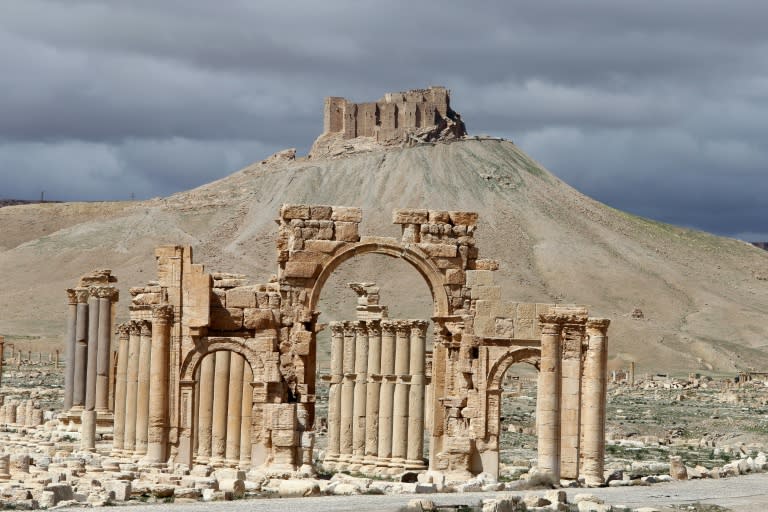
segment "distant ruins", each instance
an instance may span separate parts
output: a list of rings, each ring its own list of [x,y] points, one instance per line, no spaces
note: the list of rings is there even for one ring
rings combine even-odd
[[[70,291],[70,316],[67,340],[68,367],[65,392],[66,418],[81,410],[82,448],[94,450],[93,431],[100,416],[114,423],[113,455],[138,461],[146,467],[169,468],[202,464],[256,469],[273,473],[312,474],[314,470],[316,371],[316,334],[326,326],[318,323],[317,303],[326,280],[346,260],[374,252],[407,261],[425,278],[434,299],[434,340],[426,340],[428,321],[388,319],[374,283],[351,283],[358,296],[357,319],[331,323],[331,364],[326,467],[379,475],[426,469],[456,481],[484,472],[498,475],[500,414],[503,375],[512,364],[525,361],[539,369],[537,408],[538,470],[555,480],[583,478],[589,486],[603,483],[604,438],[608,320],[589,318],[583,307],[505,302],[493,278],[498,262],[480,258],[474,239],[476,213],[410,209],[394,211],[393,222],[402,226],[401,239],[359,235],[360,208],[312,205],[284,205],[280,211],[277,244],[278,280],[260,285],[246,285],[240,275],[207,273],[202,265],[193,263],[190,246],[160,246],[156,252],[158,280],[131,290],[130,321],[119,325],[113,403],[105,405],[104,349],[108,351],[112,304],[117,298],[109,272],[94,273]]]
[[[467,135],[466,128],[459,114],[450,108],[450,91],[441,86],[433,86],[426,89],[416,89],[403,92],[387,93],[376,102],[354,103],[342,97],[326,97],[324,105],[324,131],[315,142],[309,154],[313,156],[332,154],[350,140],[356,139],[358,146],[364,146],[363,140],[370,139],[371,143],[384,146],[405,145],[442,140],[454,140]]]

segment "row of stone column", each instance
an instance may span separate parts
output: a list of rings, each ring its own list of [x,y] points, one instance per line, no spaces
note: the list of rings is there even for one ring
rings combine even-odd
[[[13,401],[0,405],[0,424],[15,424],[23,426],[38,426],[43,424],[44,420],[44,411],[37,406],[32,400],[26,400],[18,403]]]
[[[376,320],[331,322],[331,367],[328,418],[328,445],[324,462],[330,467],[364,472],[399,471],[406,469],[424,469],[424,417],[426,332],[427,322],[422,320]]]
[[[250,465],[251,453],[252,379],[253,375],[250,366],[240,354],[227,351],[219,351],[205,356],[200,363],[197,384],[197,432],[196,439],[197,446],[196,459],[198,463],[217,465]]]
[[[169,452],[168,441],[169,381],[170,335],[173,316],[173,306],[159,305],[152,308],[152,320],[134,320],[120,325],[117,330],[119,338],[117,365],[116,369],[113,450],[116,455],[127,455],[142,458],[145,462],[159,464],[166,462]]]
[[[95,450],[95,437],[97,413],[110,413],[109,394],[109,378],[112,324],[112,303],[118,300],[118,290],[112,286],[91,286],[89,287],[68,289],[68,309],[66,342],[67,368],[65,380],[64,409],[73,413],[81,413],[81,429],[82,449]]]
[[[589,486],[603,483],[606,390],[607,382],[607,329],[610,321],[606,319],[581,318],[565,315],[541,315],[541,356],[537,404],[538,464],[540,471],[550,474],[556,482],[561,478],[574,479],[582,475]]]

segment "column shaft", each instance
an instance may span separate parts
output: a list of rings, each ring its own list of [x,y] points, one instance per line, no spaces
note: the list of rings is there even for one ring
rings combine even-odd
[[[65,345],[67,366],[65,372],[64,411],[68,411],[72,407],[74,390],[73,390],[75,370],[76,335],[77,309],[77,298],[74,290],[68,290],[67,330],[65,340]],[[3,355],[0,355],[1,360]]]
[[[341,323],[337,322],[333,322],[330,327],[331,329],[331,350],[329,396],[327,430],[328,428],[328,442],[326,450],[325,461],[332,462],[338,460],[340,445],[341,418],[342,396],[341,389],[343,377],[343,366],[344,346],[343,327]]]
[[[81,408],[85,405],[85,400],[88,342],[88,312],[87,295],[82,291],[78,297],[78,302],[76,310],[76,348],[74,362],[73,389],[73,406]]]
[[[351,458],[353,449],[354,399],[354,375],[355,353],[355,332],[352,326],[345,323],[344,330],[343,376],[340,418],[340,460],[348,462]]]
[[[139,367],[139,350],[141,329],[138,322],[133,321],[130,325],[130,331],[128,344],[125,409],[124,450],[127,452],[135,450],[136,444],[136,423],[137,401],[137,394]]]
[[[426,341],[426,322],[417,321],[412,323],[410,342],[410,373],[411,377],[409,393],[408,427],[407,444],[407,466],[413,469],[423,468],[424,427],[425,373]]]
[[[226,451],[226,438],[229,383],[230,363],[230,351],[220,351],[215,353],[215,363],[213,405],[214,411],[212,425],[212,441],[211,456],[219,461],[225,457]]]
[[[366,438],[366,407],[367,385],[368,345],[368,334],[365,322],[359,322],[356,327],[355,344],[355,371],[353,415],[354,416],[353,431],[353,462],[361,463],[365,454]]]
[[[240,354],[232,353],[230,357],[230,372],[228,396],[227,423],[226,450],[225,454],[228,461],[238,463],[240,458],[240,453],[242,398],[244,367],[244,359]]]
[[[98,340],[95,399],[95,409],[99,412],[108,412],[110,408],[109,405],[109,379],[110,365],[112,324],[111,305],[111,299],[108,297],[99,297],[99,317]]]
[[[582,413],[581,417],[583,446],[581,452],[581,461],[580,476],[584,477],[586,484],[590,486],[598,486],[604,483],[603,471],[604,467],[605,445],[605,415],[607,384],[607,338],[606,334],[609,323],[607,319],[590,319],[587,324],[588,345],[584,365],[582,392]]]
[[[148,419],[150,395],[150,371],[152,352],[151,323],[147,322],[142,322],[139,349],[139,359],[136,416],[136,433],[135,454],[142,455],[146,453],[147,448]]]
[[[542,472],[549,474],[555,483],[559,482],[560,476],[560,411],[561,361],[560,356],[561,346],[562,322],[556,315],[541,315],[540,320],[542,328],[541,343],[541,356],[537,395],[538,469]]]
[[[250,466],[251,462],[251,417],[253,404],[252,401],[252,389],[253,373],[251,369],[250,364],[246,361],[244,365],[244,372],[241,393],[241,415],[240,438],[240,466],[244,468]]]
[[[150,394],[151,398],[149,406],[146,461],[152,463],[166,463],[168,456],[168,424],[169,388],[170,333],[173,314],[173,306],[154,306],[153,311],[152,338],[150,373]]]
[[[365,454],[366,464],[375,464],[378,451],[379,409],[380,404],[381,372],[381,329],[378,322],[370,322],[368,326],[368,375],[366,395],[365,430],[366,439],[365,446]]]
[[[392,456],[392,444],[394,399],[395,385],[394,381],[395,365],[395,353],[396,349],[394,323],[387,321],[382,321],[381,369],[382,381],[380,388],[379,421],[378,451],[379,465],[387,466]]]
[[[393,462],[397,464],[404,464],[407,455],[408,433],[408,401],[410,377],[409,373],[410,355],[410,326],[404,322],[398,322],[396,333],[395,366],[395,373],[398,379],[395,387],[392,440],[392,454]]]
[[[203,358],[200,364],[199,396],[198,415],[198,458],[200,462],[207,462],[211,456],[212,442],[212,435],[214,382],[216,354],[207,354]]]
[[[126,324],[121,324],[118,329],[119,335],[118,354],[115,390],[113,450],[120,453],[123,451],[125,442],[125,421],[126,405],[127,383],[127,376],[129,341],[129,326]]]
[[[560,478],[578,479],[579,451],[579,446],[581,383],[581,354],[585,328],[583,322],[569,323],[564,325],[562,345],[562,368],[560,415],[561,440],[560,449]]]
[[[85,410],[95,410],[96,381],[97,373],[98,343],[99,321],[99,301],[98,297],[92,294],[88,299],[89,318],[88,327],[88,346],[86,376]],[[92,293],[95,291],[91,289]]]

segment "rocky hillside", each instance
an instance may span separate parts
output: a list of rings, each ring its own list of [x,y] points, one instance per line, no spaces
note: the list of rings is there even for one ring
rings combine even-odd
[[[293,159],[291,155],[259,162],[221,180],[164,199],[141,202],[37,204],[0,208],[0,335],[40,337],[41,343],[61,344],[66,304],[64,289],[74,284],[81,274],[98,267],[112,268],[122,289],[119,317],[126,317],[127,288],[154,278],[154,245],[172,243],[194,245],[195,259],[213,270],[240,272],[262,282],[275,272],[275,215],[283,202],[353,205],[365,208],[361,234],[399,236],[398,227],[391,224],[391,209],[405,207],[479,211],[481,218],[477,235],[482,256],[501,260],[498,276],[507,298],[524,301],[580,303],[589,305],[593,315],[612,317],[610,348],[613,365],[635,360],[639,373],[655,371],[731,371],[748,366],[768,369],[768,253],[746,243],[650,221],[615,210],[582,195],[552,175],[509,141],[472,139],[449,143],[425,144],[410,148],[367,151],[328,159]],[[374,281],[382,286],[382,303],[389,304],[391,316],[428,317],[431,312],[429,291],[417,273],[403,262],[368,255],[341,268],[329,282],[323,296],[321,321],[353,317],[354,294],[344,286],[351,279]]]

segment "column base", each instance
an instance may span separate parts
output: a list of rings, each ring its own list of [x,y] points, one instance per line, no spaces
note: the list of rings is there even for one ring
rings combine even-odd
[[[427,467],[423,460],[417,459],[410,460],[405,460],[404,465],[404,469],[410,471],[417,471],[426,470]]]

